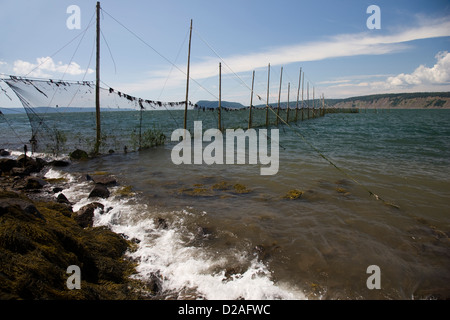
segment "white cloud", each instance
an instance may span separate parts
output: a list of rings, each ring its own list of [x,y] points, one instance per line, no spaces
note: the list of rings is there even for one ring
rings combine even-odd
[[[415,86],[423,84],[446,84],[450,83],[450,53],[446,51],[440,52],[435,56],[437,60],[436,64],[432,67],[429,68],[423,65],[422,65],[415,69],[413,73],[409,74],[402,73],[398,75],[387,79],[387,83],[392,86],[400,87],[409,86]]]
[[[18,75],[26,75],[34,77],[43,77],[48,78],[56,75],[54,74],[56,73],[60,74],[77,75],[85,74],[86,70],[81,69],[80,65],[75,62],[71,62],[70,64],[64,64],[60,61],[55,63],[51,57],[42,57],[36,59],[36,63],[26,62],[28,61],[18,60],[14,61],[13,66],[13,72]],[[95,71],[89,68],[86,73],[90,74]]]
[[[344,79],[325,81],[321,83],[328,97],[337,98],[382,93],[414,92],[421,91],[425,92],[430,91],[450,91],[450,53],[446,51],[439,53],[435,56],[437,60],[433,67],[427,67],[423,65],[416,68],[412,73],[408,74],[403,73],[396,75],[377,75],[369,76],[367,75],[359,77],[355,76]],[[372,81],[366,80],[373,77]],[[374,79],[384,77],[385,79]]]
[[[266,68],[269,62],[272,66],[281,65],[286,65],[297,62],[316,61],[332,58],[366,55],[379,55],[402,51],[409,48],[408,42],[416,40],[450,36],[450,18],[445,18],[437,20],[421,20],[420,25],[403,30],[398,30],[387,35],[378,35],[372,32],[366,32],[354,34],[346,34],[336,35],[323,40],[313,42],[266,49],[258,52],[223,57],[226,63],[222,69],[222,75],[247,72],[261,68]],[[186,76],[182,72],[176,71],[172,72],[169,81],[166,81],[169,70],[163,69],[152,72],[151,77],[145,80],[124,84],[127,92],[141,92],[147,88],[152,88],[156,90],[164,85],[166,89],[184,86]],[[207,57],[201,62],[191,64],[190,78],[199,80],[218,76],[218,57]],[[337,84],[348,86],[355,86],[354,82],[347,82],[340,80]],[[359,87],[370,88],[372,83],[367,82],[358,84]],[[389,88],[384,82],[378,82],[377,87],[381,86]],[[393,80],[391,87],[400,81],[400,78]],[[437,76],[437,72],[430,72]],[[179,69],[185,70],[185,66]]]
[[[411,27],[405,30],[389,35],[374,36],[372,32],[367,32],[355,34],[343,34],[334,36],[324,40],[303,44],[291,45],[269,49],[261,52],[242,55],[237,55],[225,58],[226,63],[237,73],[241,72],[250,71],[259,68],[266,67],[269,62],[273,65],[285,65],[296,62],[317,61],[331,58],[364,55],[377,55],[390,53],[406,49],[408,46],[404,43],[415,40],[439,37],[450,36],[450,21],[448,18],[435,21],[424,21],[423,24],[417,27]],[[193,78],[203,78],[217,75],[217,58],[213,58],[192,66]],[[232,72],[225,68],[224,74]]]

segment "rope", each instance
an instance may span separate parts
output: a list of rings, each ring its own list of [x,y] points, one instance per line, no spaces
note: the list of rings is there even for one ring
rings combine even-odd
[[[5,121],[8,125],[15,135],[20,141],[21,143],[25,145],[27,143],[24,143],[24,142],[14,129],[4,114],[0,111],[0,114]],[[3,109],[7,109],[8,111],[8,108],[1,108]]]
[[[334,162],[327,157],[318,149],[307,140],[301,133],[296,130],[294,130],[301,139],[309,146],[321,157],[335,168],[344,175],[351,180],[361,187],[377,200],[381,201],[386,205],[400,210],[400,207],[392,203],[388,202],[375,193],[373,192],[357,180],[347,172],[341,168],[337,166]],[[286,125],[290,128],[295,129],[283,119],[277,115],[273,108],[269,107],[272,113],[273,113]]]
[[[166,57],[149,44],[139,36],[107,12],[103,9],[100,9],[106,14],[130,33],[145,45],[155,52],[157,54],[166,61],[183,74],[187,76],[186,72],[181,69]],[[194,79],[190,77],[190,79],[194,82],[200,87],[216,99],[218,99],[218,97],[212,93],[207,89],[200,84],[199,82]]]

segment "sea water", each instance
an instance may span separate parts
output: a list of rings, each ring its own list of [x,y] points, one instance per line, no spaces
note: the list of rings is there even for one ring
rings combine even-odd
[[[159,278],[161,285],[160,297],[166,299],[413,299],[450,297],[450,110],[364,110],[355,114],[328,114],[324,117],[279,126],[279,172],[272,176],[260,176],[260,165],[174,165],[171,160],[172,143],[138,152],[118,153],[129,140],[129,131],[137,129],[138,113],[110,112],[105,115],[105,127],[115,127],[114,145],[115,153],[85,162],[74,162],[69,168],[47,169],[46,177],[65,178],[66,188],[63,192],[74,205],[74,211],[91,202],[87,197],[92,186],[85,175],[100,172],[114,175],[121,184],[111,188],[111,198],[100,200],[108,209],[106,214],[95,213],[95,225],[103,225],[134,240],[138,246],[127,254],[137,262],[137,279]],[[9,123],[1,122],[0,147],[20,151],[20,146],[30,138],[25,115],[6,115]],[[92,132],[92,114],[59,114],[59,123],[64,123],[69,148],[76,147],[70,132],[75,132],[80,141],[89,139]],[[169,135],[171,128],[181,128],[181,113],[147,112],[142,122],[148,127],[158,127]],[[379,266],[380,289],[368,289],[368,266]],[[293,189],[302,195],[294,200],[285,196]],[[130,186],[133,193],[121,193],[123,186]],[[235,117],[245,116],[243,111],[235,113]],[[213,127],[215,122],[202,124]],[[50,119],[57,115],[45,115]]]

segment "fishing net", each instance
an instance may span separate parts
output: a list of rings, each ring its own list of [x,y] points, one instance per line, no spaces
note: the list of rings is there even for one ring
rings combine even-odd
[[[95,102],[95,84],[89,81],[75,82],[55,80],[43,80],[23,78],[12,76],[3,80],[15,93],[24,107],[30,123],[32,135],[29,141],[33,152],[40,152],[58,154],[67,152],[74,148],[78,148],[92,151],[95,143],[96,131]],[[111,88],[100,88],[102,136],[101,151],[106,153],[119,148],[119,143],[125,148],[136,149],[149,144],[142,141],[143,127],[145,118],[144,111],[155,110],[161,110],[171,112],[185,109],[185,102],[166,102],[141,99]],[[151,125],[155,135],[158,134],[157,124],[153,121]],[[115,113],[114,116],[108,116],[108,111],[121,111],[127,114]],[[188,109],[192,110],[195,106],[189,102]],[[159,139],[163,139],[161,131]]]
[[[50,153],[55,155],[66,154],[76,149],[81,149],[91,153],[96,146],[95,82],[87,81],[70,81],[33,79],[11,76],[3,80],[16,94],[24,107],[31,126],[30,149],[34,152]],[[112,88],[100,88],[101,120],[101,139],[99,147],[99,153],[137,150],[163,144],[175,129],[183,128],[185,102],[168,102],[149,100],[135,97]],[[195,121],[203,121],[203,130],[219,127],[219,116],[221,129],[246,129],[250,126],[254,128],[301,120],[307,117],[307,109],[298,104],[291,105],[288,110],[286,103],[280,105],[280,109],[272,105],[270,111],[263,105],[241,108],[230,102],[222,102],[219,114],[216,102],[203,101],[196,104],[188,102],[187,129],[193,131]]]

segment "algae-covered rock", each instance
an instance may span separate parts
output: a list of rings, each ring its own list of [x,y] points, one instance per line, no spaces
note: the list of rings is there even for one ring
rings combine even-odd
[[[222,181],[215,184],[211,187],[213,190],[217,190],[224,191],[229,190],[233,187],[232,184],[229,183],[225,181]]]
[[[286,195],[283,196],[284,199],[288,199],[293,200],[301,198],[304,192],[300,190],[296,189],[291,189],[293,190],[288,191]]]
[[[76,150],[70,153],[69,156],[71,159],[78,160],[85,160],[89,158],[88,153],[86,151],[78,149],[76,149]]]
[[[0,222],[0,299],[106,299],[110,300],[119,299],[133,299],[140,298],[139,294],[130,289],[140,285],[128,277],[135,271],[132,262],[123,258],[123,254],[130,247],[130,243],[120,236],[105,228],[92,228],[84,229],[79,226],[75,220],[61,213],[64,205],[53,202],[38,202],[34,203],[23,195],[11,192],[0,192],[1,209]],[[78,265],[81,270],[81,290],[69,290],[66,285],[69,275],[66,268],[71,265]],[[33,204],[42,216],[42,218],[13,203],[18,201]]]
[[[135,192],[134,194],[132,186],[123,186],[115,191],[114,193],[116,196],[125,197],[129,197],[135,195]]]
[[[201,187],[196,187],[194,188],[183,188],[179,190],[179,193],[183,195],[191,196],[206,197],[215,196],[209,188]]]
[[[233,185],[233,189],[234,193],[243,194],[250,193],[251,191],[244,185],[238,183]]]

